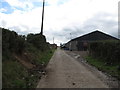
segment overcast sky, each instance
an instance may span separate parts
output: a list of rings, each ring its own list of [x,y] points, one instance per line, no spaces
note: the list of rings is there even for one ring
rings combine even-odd
[[[44,29],[44,31],[43,32],[46,37],[48,42],[53,43],[53,38],[53,36],[55,41],[54,42],[58,44],[59,46],[59,43],[65,43],[71,39],[75,38],[82,35],[86,34],[93,31],[98,30],[106,33],[111,35],[115,37],[118,37],[118,1],[120,0],[46,0],[45,7]],[[42,8],[42,0],[0,0],[0,27],[7,28],[8,28],[17,32],[17,33],[26,35],[29,33],[39,33],[40,31],[41,26]]]

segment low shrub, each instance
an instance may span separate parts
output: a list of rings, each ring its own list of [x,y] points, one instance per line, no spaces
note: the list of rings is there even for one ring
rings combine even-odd
[[[102,60],[104,60],[108,63],[120,63],[120,41],[102,41],[98,42],[94,42],[90,43],[90,45],[89,50],[91,55],[95,57],[102,58],[104,59]]]

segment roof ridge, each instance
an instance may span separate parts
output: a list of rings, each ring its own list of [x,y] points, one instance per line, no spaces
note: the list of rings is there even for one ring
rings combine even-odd
[[[114,38],[118,40],[120,40],[120,39],[110,35],[98,30],[91,32],[83,35],[75,38],[69,41],[72,41],[82,37],[88,35],[98,32],[99,33],[101,33],[110,37]]]

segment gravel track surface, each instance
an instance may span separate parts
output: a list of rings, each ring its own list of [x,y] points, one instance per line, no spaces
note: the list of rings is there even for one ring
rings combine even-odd
[[[43,76],[39,82],[37,86],[37,88],[109,88],[109,86],[105,83],[97,76],[96,75],[94,71],[94,73],[87,68],[89,67],[86,67],[86,66],[79,62],[69,55],[64,51],[58,48],[55,52],[53,56],[48,64],[46,68],[46,73],[47,71],[46,75]]]

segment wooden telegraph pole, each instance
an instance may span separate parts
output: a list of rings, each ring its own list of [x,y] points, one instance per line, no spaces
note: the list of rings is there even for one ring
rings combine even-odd
[[[41,30],[40,34],[43,35],[43,27],[44,15],[44,10],[45,0],[43,0],[43,5],[42,16],[41,29]]]

